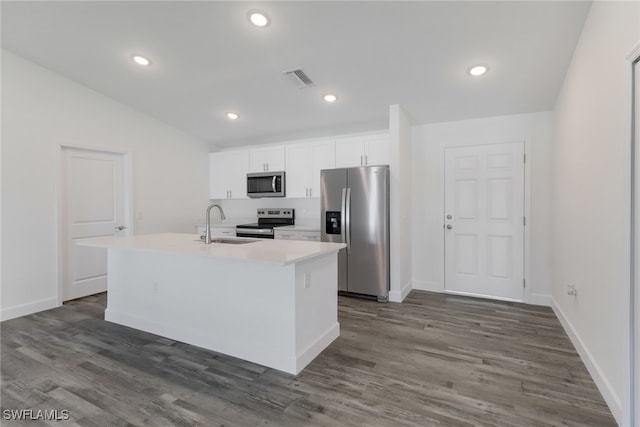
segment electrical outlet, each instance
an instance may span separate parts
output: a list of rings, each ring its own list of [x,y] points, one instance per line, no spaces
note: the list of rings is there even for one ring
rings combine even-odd
[[[575,285],[570,283],[570,284],[567,285],[567,294],[571,296],[577,296],[577,290]]]

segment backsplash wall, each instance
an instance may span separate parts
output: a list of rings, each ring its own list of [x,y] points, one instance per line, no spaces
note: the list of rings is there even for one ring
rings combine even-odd
[[[245,220],[256,221],[256,212],[258,208],[291,208],[295,209],[295,216],[296,224],[310,224],[317,223],[320,218],[320,198],[302,198],[298,199],[284,198],[260,198],[256,199],[235,199],[213,200],[221,205],[228,220]],[[212,221],[219,221],[218,210],[212,210]],[[204,212],[200,223],[204,223]]]

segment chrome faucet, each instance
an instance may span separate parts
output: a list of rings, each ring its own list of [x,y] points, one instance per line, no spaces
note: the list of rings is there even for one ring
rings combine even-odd
[[[206,245],[207,244],[211,243],[211,235],[210,216],[211,210],[215,207],[219,209],[220,213],[221,220],[225,220],[225,215],[221,206],[217,204],[210,204],[207,209],[206,212],[206,224],[205,237],[204,241]]]

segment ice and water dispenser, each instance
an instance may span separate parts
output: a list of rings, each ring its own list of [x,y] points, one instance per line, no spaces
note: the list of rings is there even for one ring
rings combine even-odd
[[[337,234],[337,235],[341,234],[341,211],[326,211],[326,234]]]

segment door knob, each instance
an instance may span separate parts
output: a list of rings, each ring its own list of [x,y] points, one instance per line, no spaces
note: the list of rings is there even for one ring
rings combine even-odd
[[[449,224],[445,227],[449,230],[453,229],[452,228],[452,225],[450,224]]]
[[[125,227],[127,226],[117,226],[113,228],[116,230],[121,231],[127,228]]]
[[[450,220],[451,218],[452,220],[452,215],[448,214],[450,215],[447,215],[446,218]]]

